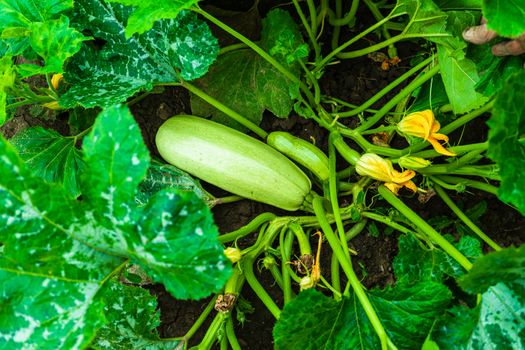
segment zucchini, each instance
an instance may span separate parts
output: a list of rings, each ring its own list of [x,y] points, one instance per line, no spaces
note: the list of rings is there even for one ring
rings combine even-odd
[[[309,170],[323,182],[328,181],[329,175],[329,162],[328,158],[318,147],[307,141],[294,136],[289,133],[280,131],[276,131],[269,134],[267,138],[267,144],[271,146]]]
[[[156,145],[161,156],[169,163],[211,184],[240,196],[272,205],[285,210],[294,211],[301,207],[306,197],[311,192],[311,183],[308,177],[291,161],[276,150],[264,143],[240,132],[217,123],[198,117],[186,115],[180,115],[169,119],[161,125],[156,136]]]

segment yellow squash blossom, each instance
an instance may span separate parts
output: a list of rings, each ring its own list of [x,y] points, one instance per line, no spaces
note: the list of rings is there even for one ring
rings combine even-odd
[[[455,156],[456,154],[444,148],[437,140],[448,142],[449,138],[445,135],[436,132],[440,129],[440,123],[436,120],[432,111],[430,110],[423,111],[412,113],[404,117],[398,124],[398,129],[401,133],[421,138],[431,143],[435,150],[439,153],[448,156]]]
[[[401,172],[394,169],[392,163],[388,160],[384,159],[373,153],[366,153],[360,157],[356,165],[356,171],[359,175],[368,176],[374,179],[384,182],[386,187],[396,195],[401,187],[406,187],[415,192],[417,191],[417,186],[410,180],[417,174],[412,170],[408,170]]]
[[[63,74],[54,74],[51,79],[51,84],[55,90],[57,90],[60,84],[60,83],[63,79]]]

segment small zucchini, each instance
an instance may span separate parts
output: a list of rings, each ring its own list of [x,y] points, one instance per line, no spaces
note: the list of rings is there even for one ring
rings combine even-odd
[[[292,211],[299,209],[311,190],[311,183],[308,177],[291,161],[276,150],[264,143],[238,131],[217,123],[195,116],[182,115],[169,118],[159,129],[156,136],[156,143],[159,153],[166,161],[199,178],[218,187],[240,196]]]
[[[309,170],[323,182],[328,181],[329,175],[329,162],[328,158],[318,147],[307,141],[292,135],[286,132],[277,131],[269,134],[267,138],[267,143],[271,146]]]

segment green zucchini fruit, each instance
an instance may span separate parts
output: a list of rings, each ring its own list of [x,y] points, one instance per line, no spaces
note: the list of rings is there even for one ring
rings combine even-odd
[[[309,170],[323,182],[328,181],[329,175],[329,162],[328,158],[318,147],[307,141],[292,135],[286,132],[277,131],[269,134],[267,138],[267,144],[271,146]]]
[[[229,127],[199,117],[184,115],[169,118],[159,129],[156,135],[156,145],[161,156],[169,163],[205,181],[234,194],[278,207],[290,211],[295,211],[301,207],[306,197],[311,192],[311,183],[308,177],[291,161],[276,150],[264,143]]]

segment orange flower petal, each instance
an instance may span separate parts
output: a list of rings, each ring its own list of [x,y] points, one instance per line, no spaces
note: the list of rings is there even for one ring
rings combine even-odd
[[[439,153],[448,156],[456,156],[456,154],[445,149],[437,140],[433,138],[429,138],[428,140],[432,145],[435,150]]]

